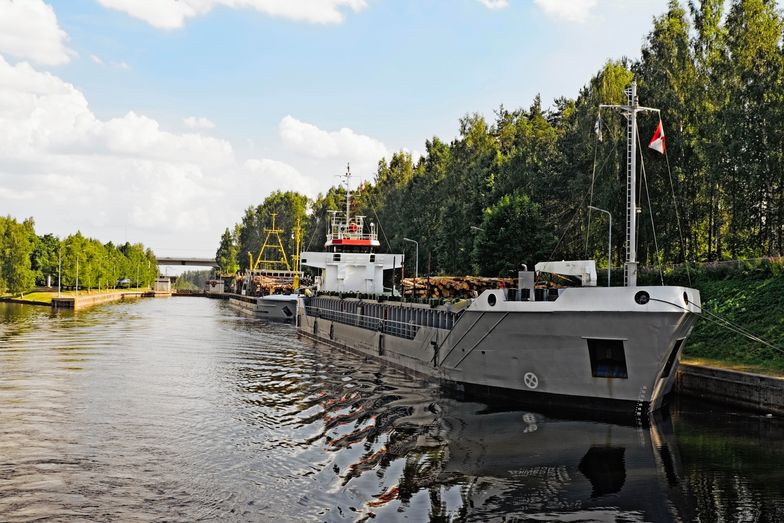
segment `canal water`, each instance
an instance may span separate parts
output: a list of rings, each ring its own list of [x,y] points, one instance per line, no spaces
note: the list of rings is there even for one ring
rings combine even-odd
[[[291,326],[240,317],[222,302],[198,298],[170,298],[109,305],[83,312],[54,314],[45,308],[0,304],[0,521],[636,521],[784,521],[784,423],[779,419],[680,401],[647,427],[563,418],[557,414],[448,397],[437,388],[393,369],[298,340]]]

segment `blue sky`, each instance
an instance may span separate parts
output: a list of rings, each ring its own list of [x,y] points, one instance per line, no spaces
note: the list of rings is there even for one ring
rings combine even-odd
[[[103,241],[143,241],[161,254],[212,255],[222,230],[239,220],[245,206],[258,203],[274,189],[296,189],[313,196],[333,184],[347,161],[362,178],[371,178],[378,158],[400,148],[419,153],[429,137],[454,138],[461,115],[476,111],[491,117],[494,108],[527,106],[538,92],[548,106],[556,96],[573,96],[608,59],[636,55],[654,17],[665,11],[666,0],[178,0],[0,0],[0,79],[0,124],[16,130],[7,137],[0,133],[0,212],[36,217],[38,231],[65,235],[78,229]]]

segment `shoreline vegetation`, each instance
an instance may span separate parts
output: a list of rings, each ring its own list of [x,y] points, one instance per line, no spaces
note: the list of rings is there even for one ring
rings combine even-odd
[[[78,289],[84,291],[100,290],[107,291],[128,285],[136,287],[148,286],[158,275],[157,259],[153,251],[140,243],[115,245],[111,242],[103,243],[96,239],[88,238],[77,232],[61,239],[52,234],[36,235],[34,219],[29,217],[21,222],[10,216],[0,216],[0,296],[11,297],[26,294],[40,287],[57,287],[59,276],[63,292]]]

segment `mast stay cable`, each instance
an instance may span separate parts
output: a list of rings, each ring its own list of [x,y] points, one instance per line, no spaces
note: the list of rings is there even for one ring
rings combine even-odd
[[[596,162],[600,138],[601,126],[603,123],[601,119],[601,115],[599,113],[597,123],[598,127],[598,133],[595,133],[594,146],[594,150],[591,180],[589,202],[587,221],[585,238],[584,257],[587,258],[588,252],[589,234],[591,222],[591,206],[593,206],[593,194],[596,175]]]
[[[680,221],[680,217],[678,208],[678,204],[675,193],[673,179],[667,150],[665,146],[665,156],[668,173],[676,219],[684,262],[686,269],[688,283],[691,288],[692,285],[689,266],[688,255],[685,247],[685,243]]]
[[[566,235],[570,230],[571,226],[581,211],[586,200],[589,196],[589,192],[585,192],[582,197],[581,200],[572,217],[564,228],[564,231],[550,254],[549,259],[552,259],[553,256],[557,251],[564,239]],[[598,170],[601,173],[609,160],[614,154],[616,150],[612,149],[608,153],[604,158]],[[586,228],[586,244],[587,242],[588,231]],[[561,216],[565,215],[569,211],[565,211]]]
[[[644,186],[649,209],[649,214],[651,222],[651,227],[653,235],[657,265],[659,270],[660,279],[662,286],[664,286],[664,282],[661,258],[652,209],[652,204],[650,196],[646,173],[640,140],[638,132],[637,138],[640,154],[641,173]],[[642,185],[640,190],[642,193]]]

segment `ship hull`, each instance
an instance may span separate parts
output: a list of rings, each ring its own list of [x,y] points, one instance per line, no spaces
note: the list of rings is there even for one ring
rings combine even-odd
[[[236,296],[231,296],[228,301],[230,306],[243,314],[257,318],[275,321],[290,322],[294,322],[297,308],[297,295],[269,295],[260,297]]]
[[[588,409],[624,411],[645,414],[660,407],[664,398],[672,388],[680,355],[696,318],[689,305],[680,305],[672,300],[681,294],[681,288],[661,288],[672,292],[655,291],[669,304],[642,307],[628,304],[614,305],[631,291],[587,289],[593,296],[576,293],[561,302],[517,302],[489,307],[482,304],[483,294],[449,329],[424,325],[392,335],[388,328],[373,328],[374,323],[349,316],[339,317],[299,306],[298,332],[316,341],[357,352],[441,381],[445,385],[471,393],[570,406],[577,410]],[[585,306],[586,298],[608,298],[596,301],[592,309]],[[690,289],[692,300],[699,300],[698,292]]]

